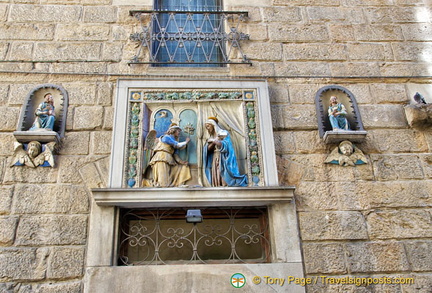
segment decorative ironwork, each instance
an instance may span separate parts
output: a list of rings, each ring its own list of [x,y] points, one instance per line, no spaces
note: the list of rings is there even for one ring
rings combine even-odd
[[[185,222],[186,209],[154,210],[122,210],[119,252],[119,265],[157,265],[171,263],[201,264],[206,263],[233,263],[270,262],[270,252],[269,231],[266,208],[206,208],[201,210],[204,219],[202,223],[191,224]]]
[[[138,42],[138,51],[129,63],[134,64],[220,64],[252,64],[243,52],[240,46],[240,42],[249,39],[249,35],[239,31],[240,24],[247,19],[248,12],[220,11],[152,11],[132,10],[129,15],[136,17],[141,23],[141,32],[137,32],[130,35],[131,40]],[[240,61],[230,59],[236,50],[242,56]],[[143,61],[145,55],[144,50],[148,51],[148,61]],[[225,27],[230,27],[226,31]]]

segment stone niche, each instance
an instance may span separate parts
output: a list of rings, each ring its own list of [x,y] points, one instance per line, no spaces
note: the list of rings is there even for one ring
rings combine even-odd
[[[66,125],[66,121],[68,102],[68,95],[65,89],[60,86],[52,84],[42,84],[31,90],[27,96],[22,107],[18,125],[17,126],[17,130],[13,133],[17,141],[21,143],[27,143],[33,141],[44,143],[55,142],[58,148],[61,139],[64,138]],[[37,131],[30,130],[36,118],[35,113],[40,103],[44,102],[44,97],[47,93],[51,93],[53,97],[55,110],[55,117],[56,117],[53,130],[35,130]]]
[[[229,280],[234,273],[242,272],[248,281],[255,276],[266,275],[303,277],[303,267],[293,191],[295,187],[279,186],[277,173],[268,89],[266,81],[262,80],[178,80],[119,80],[117,84],[116,106],[109,180],[106,188],[92,188],[92,207],[90,217],[84,292],[119,292],[125,288],[132,292],[145,292],[149,287],[161,292],[171,292],[174,285],[187,284],[187,289],[181,287],[180,291],[196,292],[216,288],[222,292],[230,292],[233,288]],[[184,209],[204,209],[213,207],[222,208],[238,207],[243,208],[264,207],[267,211],[271,252],[268,261],[259,263],[190,263],[158,265],[146,264],[121,265],[119,261],[119,249],[122,243],[120,235],[124,210],[177,208]],[[146,137],[148,130],[159,124],[159,114],[182,127],[186,131],[187,127],[196,131],[189,133],[192,146],[188,159],[194,180],[186,186],[172,187],[151,187],[142,183],[145,171]],[[202,172],[202,159],[207,117],[216,115],[229,129],[236,146],[240,146],[239,170],[248,176],[248,185],[239,187],[211,187],[206,184]],[[290,292],[304,292],[304,287],[292,284],[282,287]],[[271,289],[253,285],[246,285],[249,292],[266,292]],[[195,112],[197,116],[182,116],[184,112]],[[132,277],[140,282],[129,281]],[[182,281],[176,282],[181,275]],[[203,224],[207,223],[204,216]]]
[[[367,133],[364,129],[359,109],[354,95],[347,89],[343,87],[335,85],[330,85],[322,88],[316,93],[315,100],[319,134],[326,144],[330,144],[339,143],[345,140],[353,142],[360,143],[365,140]],[[351,131],[333,131],[328,115],[329,101],[331,96],[336,96],[339,102],[345,106],[347,113],[346,117],[350,125]]]

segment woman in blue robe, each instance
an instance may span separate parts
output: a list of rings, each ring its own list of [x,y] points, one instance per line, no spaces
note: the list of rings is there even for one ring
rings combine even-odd
[[[346,118],[347,113],[345,107],[342,103],[338,103],[337,97],[335,96],[331,96],[330,99],[330,105],[328,111],[329,118],[333,131],[346,130],[350,130],[350,127],[347,119]]]
[[[248,180],[247,175],[242,175],[240,174],[234,149],[229,132],[223,129],[219,126],[217,118],[213,117],[209,117],[205,124],[207,130],[210,135],[205,144],[203,150],[203,162],[205,175],[210,185],[215,187],[222,186],[235,186],[237,187],[248,186]]]
[[[44,102],[40,103],[35,113],[36,117],[34,122],[31,128],[30,129],[31,131],[38,130],[51,130],[51,132],[54,128],[55,118],[55,110],[54,105],[53,98],[51,93],[47,93],[44,97]]]

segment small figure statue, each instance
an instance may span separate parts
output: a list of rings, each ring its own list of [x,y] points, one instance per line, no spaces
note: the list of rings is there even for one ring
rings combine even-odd
[[[350,127],[347,119],[346,118],[347,113],[345,107],[342,103],[338,103],[337,97],[335,96],[331,96],[330,99],[330,105],[328,111],[329,118],[333,131],[346,130],[350,130]]]
[[[248,180],[247,175],[242,175],[240,174],[234,149],[229,132],[221,128],[216,117],[209,117],[205,123],[205,127],[208,131],[209,137],[206,142],[203,149],[203,165],[206,178],[211,186],[248,186]]]
[[[35,113],[36,117],[34,122],[31,128],[30,127],[30,131],[47,130],[51,131],[54,129],[55,115],[55,109],[54,104],[53,97],[51,93],[47,93],[44,97],[44,102],[40,103]]]
[[[15,142],[14,154],[12,160],[11,166],[20,166],[25,165],[34,168],[40,166],[48,166],[53,167],[55,166],[54,157],[54,152],[55,142],[46,143],[45,149],[42,153],[42,147],[41,143],[36,141],[28,142],[27,148],[27,152],[24,148],[23,143]]]
[[[159,187],[176,187],[185,186],[186,181],[191,180],[191,174],[188,162],[181,159],[178,154],[177,150],[185,149],[191,138],[186,138],[185,142],[179,142],[179,137],[182,130],[177,124],[172,123],[165,135],[161,136],[156,143],[148,143],[154,146],[152,155],[148,165],[152,167],[152,173],[153,177],[152,186]],[[156,131],[152,130],[148,135],[149,139],[156,137]],[[147,185],[144,182],[143,185]]]
[[[339,164],[341,166],[353,166],[361,164],[366,164],[367,162],[366,157],[360,149],[355,146],[349,141],[342,141],[329,155],[326,159],[325,163]]]

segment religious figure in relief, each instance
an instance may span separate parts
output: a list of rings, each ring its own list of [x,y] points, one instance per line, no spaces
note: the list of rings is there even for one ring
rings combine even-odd
[[[239,187],[244,186],[248,186],[248,180],[247,175],[242,175],[240,174],[234,149],[229,132],[221,128],[216,117],[209,117],[205,123],[205,127],[208,132],[209,136],[203,148],[203,166],[206,178],[211,186],[217,187],[222,186],[234,186]]]
[[[35,113],[36,117],[34,122],[31,128],[30,127],[30,131],[47,130],[51,131],[54,129],[55,115],[54,101],[51,93],[47,93],[44,97],[44,102],[40,103]]]
[[[360,149],[355,146],[349,141],[342,141],[329,155],[326,159],[325,163],[339,164],[341,166],[353,166],[361,164],[366,164],[367,162],[366,157]]]
[[[341,103],[339,103],[336,96],[331,96],[330,99],[330,103],[328,111],[328,114],[331,125],[333,129],[333,131],[346,130],[350,130],[350,127],[347,119],[346,118],[347,112],[345,106]]]
[[[176,187],[185,186],[186,181],[191,180],[191,174],[188,162],[181,159],[178,155],[177,151],[186,148],[190,140],[188,137],[184,142],[178,142],[181,129],[177,124],[173,123],[170,126],[167,132],[158,139],[155,139],[156,131],[152,130],[148,135],[146,142],[147,145],[152,138],[157,140],[153,142],[152,153],[150,160],[148,164],[152,169],[153,179],[151,185],[148,180],[144,179],[144,185],[150,185],[156,187]]]

